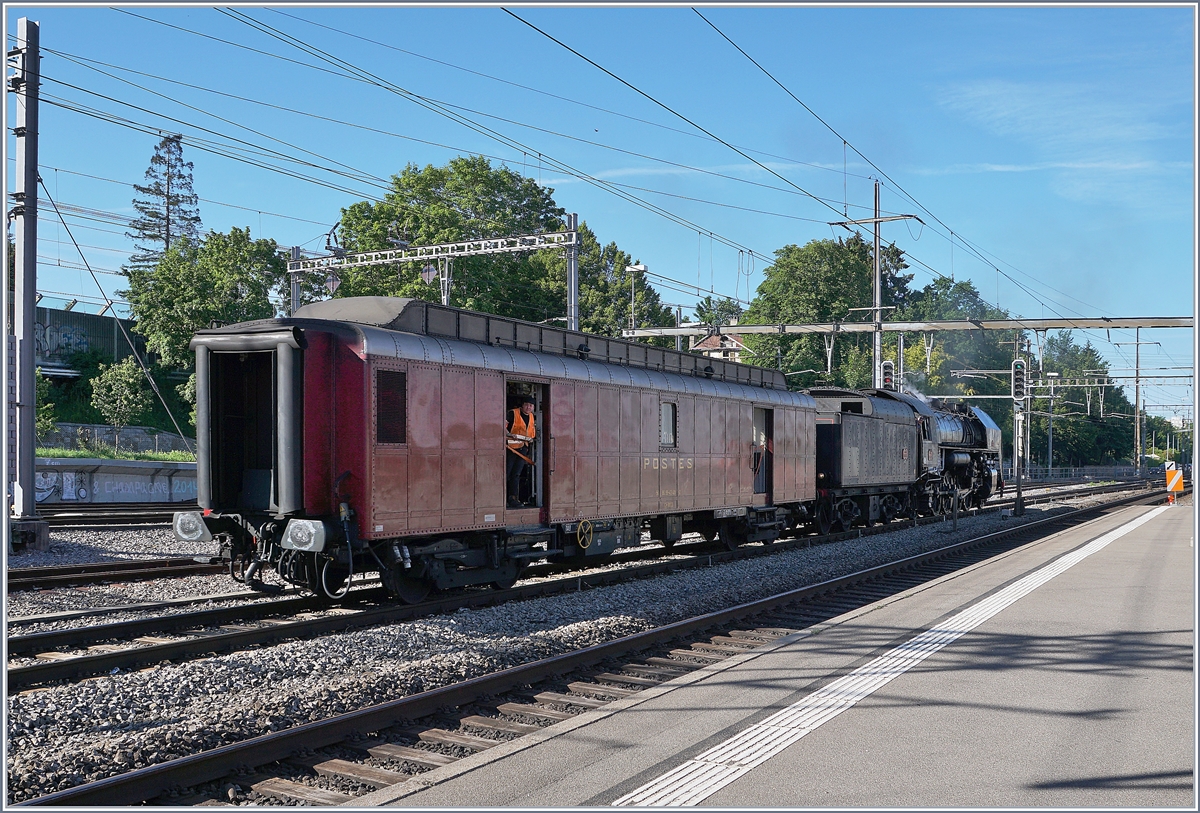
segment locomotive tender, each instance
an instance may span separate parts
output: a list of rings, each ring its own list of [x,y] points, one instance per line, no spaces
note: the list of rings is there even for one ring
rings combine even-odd
[[[586,559],[642,543],[642,531],[669,546],[690,531],[735,545],[776,539],[788,529],[812,523],[822,530],[891,519],[901,513],[945,512],[955,499],[978,505],[1001,486],[997,472],[1001,432],[984,412],[963,407],[934,408],[902,392],[841,390],[788,391],[782,372],[406,299],[361,297],[312,303],[292,316],[201,331],[196,334],[198,502],[202,512],[177,512],[173,526],[180,539],[217,539],[236,579],[253,582],[262,567],[274,568],[284,579],[335,599],[343,597],[354,574],[377,570],[387,591],[404,601],[419,601],[431,590],[474,584],[511,585],[531,561],[548,558]],[[505,481],[505,413],[532,395],[538,439],[520,507],[507,508]]]

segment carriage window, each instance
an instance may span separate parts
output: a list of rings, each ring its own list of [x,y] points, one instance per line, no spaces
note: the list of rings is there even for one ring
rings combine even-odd
[[[376,432],[377,444],[406,444],[406,372],[379,370],[376,375]]]
[[[676,446],[676,417],[677,409],[676,404],[670,403],[660,403],[660,444],[664,446]]]

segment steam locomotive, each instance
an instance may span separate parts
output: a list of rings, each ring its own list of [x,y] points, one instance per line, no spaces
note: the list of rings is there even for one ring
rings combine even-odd
[[[782,372],[408,299],[362,296],[312,303],[290,317],[238,324],[196,333],[198,499],[201,510],[175,514],[173,531],[182,540],[215,540],[236,579],[255,584],[262,568],[334,600],[345,596],[354,574],[377,572],[390,594],[405,602],[421,601],[430,591],[475,584],[512,585],[530,562],[545,559],[589,560],[644,542],[643,533],[669,547],[688,532],[735,547],[811,527],[823,532],[977,504],[1000,492],[1000,429],[981,409],[930,403],[898,391],[829,389],[789,392]],[[531,397],[538,436],[518,507],[509,507],[505,485],[506,413]]]

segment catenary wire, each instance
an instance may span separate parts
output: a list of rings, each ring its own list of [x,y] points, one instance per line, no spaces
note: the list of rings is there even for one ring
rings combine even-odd
[[[356,72],[386,90],[508,146],[539,156],[553,168],[610,192],[623,199],[691,230],[702,228],[679,215],[612,186],[605,181],[599,179],[501,133],[403,88],[290,35],[273,28],[233,9],[216,9],[221,13],[304,52]],[[725,245],[750,252],[753,250],[711,230],[704,229]],[[753,252],[764,258],[763,252]]]
[[[133,356],[173,424],[190,452],[194,451],[153,378],[147,366],[141,357],[131,337],[120,319],[113,319],[128,343]],[[107,295],[97,277],[92,273],[85,254],[76,244],[77,251],[91,274],[93,280],[110,307],[115,304]],[[53,199],[47,187],[39,175],[38,180],[48,200],[53,204]],[[64,219],[59,216],[64,228],[73,243],[74,238],[69,227]]]

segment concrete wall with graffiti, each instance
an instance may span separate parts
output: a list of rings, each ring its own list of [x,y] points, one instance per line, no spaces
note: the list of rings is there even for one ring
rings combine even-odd
[[[38,504],[56,504],[184,502],[194,503],[197,498],[195,463],[163,461],[132,461],[77,458],[37,458],[35,464],[35,497]]]

